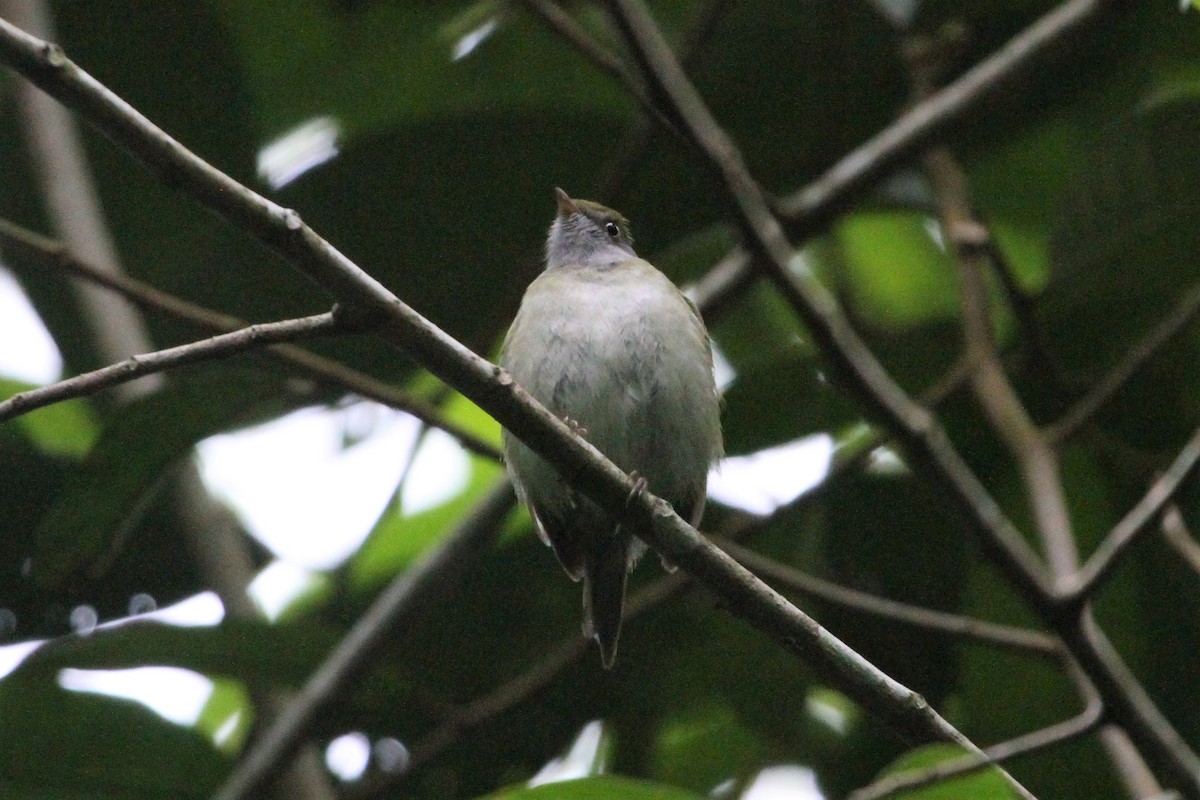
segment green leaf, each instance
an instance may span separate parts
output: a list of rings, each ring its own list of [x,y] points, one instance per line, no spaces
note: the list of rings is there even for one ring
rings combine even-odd
[[[703,796],[668,785],[613,776],[601,776],[553,783],[535,787],[520,787],[488,795],[486,800],[615,800],[619,798],[623,800],[700,800]]]
[[[959,306],[956,276],[952,261],[932,237],[929,218],[914,213],[877,211],[848,214],[837,226],[836,235],[844,268],[839,276],[843,293],[854,313],[872,325],[886,330],[903,329],[934,321],[956,318]]]
[[[1019,796],[994,766],[967,775],[936,783],[927,787],[899,793],[894,797],[905,800],[1010,800]],[[913,750],[898,759],[883,772],[882,776],[900,774],[913,770],[922,770],[963,757],[965,751],[957,746],[942,744],[936,744]]]
[[[17,423],[31,442],[46,453],[81,457],[93,446],[98,434],[98,426],[88,402],[82,399],[73,399],[45,407],[18,417]],[[0,378],[0,400],[37,387],[32,385]]]

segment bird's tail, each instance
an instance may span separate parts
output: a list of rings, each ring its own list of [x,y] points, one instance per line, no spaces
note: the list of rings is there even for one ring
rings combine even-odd
[[[612,667],[615,659],[622,620],[622,613],[630,560],[630,547],[626,537],[617,537],[610,546],[597,553],[588,555],[584,571],[584,635],[594,637],[598,642],[604,667],[608,669]]]

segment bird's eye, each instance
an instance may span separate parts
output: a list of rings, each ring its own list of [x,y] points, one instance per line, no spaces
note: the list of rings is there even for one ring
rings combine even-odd
[[[611,238],[617,238],[620,234],[620,227],[615,223],[610,221],[605,224],[605,230]]]

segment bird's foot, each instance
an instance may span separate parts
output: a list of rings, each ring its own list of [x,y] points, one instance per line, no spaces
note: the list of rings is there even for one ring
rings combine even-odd
[[[648,485],[648,481],[635,470],[629,473],[630,477],[634,479],[634,483],[626,502],[626,508],[630,507],[635,500],[645,491]]]
[[[576,436],[586,439],[588,431],[579,422],[568,416],[562,416],[563,421]]]

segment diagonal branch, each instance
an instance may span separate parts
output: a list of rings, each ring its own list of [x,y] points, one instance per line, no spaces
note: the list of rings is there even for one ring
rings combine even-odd
[[[1117,364],[1106,374],[1073,406],[1058,420],[1046,429],[1046,435],[1051,441],[1062,442],[1074,434],[1144,366],[1173,339],[1182,333],[1200,312],[1200,283],[1191,287],[1169,313],[1135,345],[1128,350]]]
[[[27,253],[35,260],[66,270],[117,293],[142,306],[160,311],[208,330],[228,333],[247,327],[251,323],[203,307],[164,292],[123,274],[109,274],[82,260],[75,258],[63,245],[0,217],[0,252],[7,248]],[[464,448],[493,461],[500,461],[500,451],[494,444],[447,418],[438,407],[391,384],[304,349],[286,344],[268,346],[265,351],[315,380],[340,387],[359,396],[407,413],[429,426],[444,431],[456,439]]]
[[[1177,506],[1172,504],[1163,512],[1162,519],[1161,533],[1164,539],[1189,569],[1200,576],[1200,546],[1193,537],[1182,514]]]
[[[771,581],[776,588],[793,590],[803,595],[836,604],[858,612],[887,619],[924,630],[944,634],[987,645],[1053,658],[1062,657],[1063,650],[1057,638],[1038,631],[1015,627],[914,605],[855,590],[802,572],[721,537],[711,537],[723,549],[756,574]]]
[[[1095,550],[1081,569],[1067,581],[1061,592],[1061,599],[1064,604],[1081,603],[1093,595],[1103,581],[1109,576],[1138,537],[1152,528],[1151,524],[1164,510],[1185,481],[1195,470],[1200,462],[1200,429],[1197,429],[1169,467],[1151,486],[1135,506],[1119,521]]]
[[[1084,40],[1084,34],[1110,12],[1122,5],[1122,0],[1070,0],[1056,7],[954,81],[914,106],[880,133],[843,158],[821,177],[802,190],[782,199],[779,204],[780,214],[789,221],[789,232],[799,238],[805,238],[820,229],[841,210],[853,196],[884,176],[900,162],[943,134],[966,117],[981,111],[1000,93],[1017,84],[1039,64]]]
[[[961,167],[947,149],[939,146],[926,152],[922,160],[938,205],[941,229],[958,262],[961,288],[964,337],[975,397],[1020,469],[1028,500],[1052,575],[1066,576],[1076,570],[1079,562],[1057,456],[1031,418],[1004,371],[994,345],[985,273],[993,239],[988,228],[973,217],[972,204]]]
[[[317,315],[272,323],[257,324],[229,333],[163,350],[133,356],[120,362],[52,384],[16,394],[0,403],[0,423],[26,413],[64,400],[90,395],[103,389],[124,384],[141,377],[185,365],[224,358],[273,344],[316,336],[342,333],[343,329],[332,311]]]
[[[614,79],[630,96],[634,98],[646,113],[674,134],[680,135],[676,121],[670,117],[668,111],[658,104],[637,75],[629,71],[623,61],[597,42],[568,14],[553,0],[520,0],[521,4],[546,27],[566,41],[585,58],[597,71]]]

